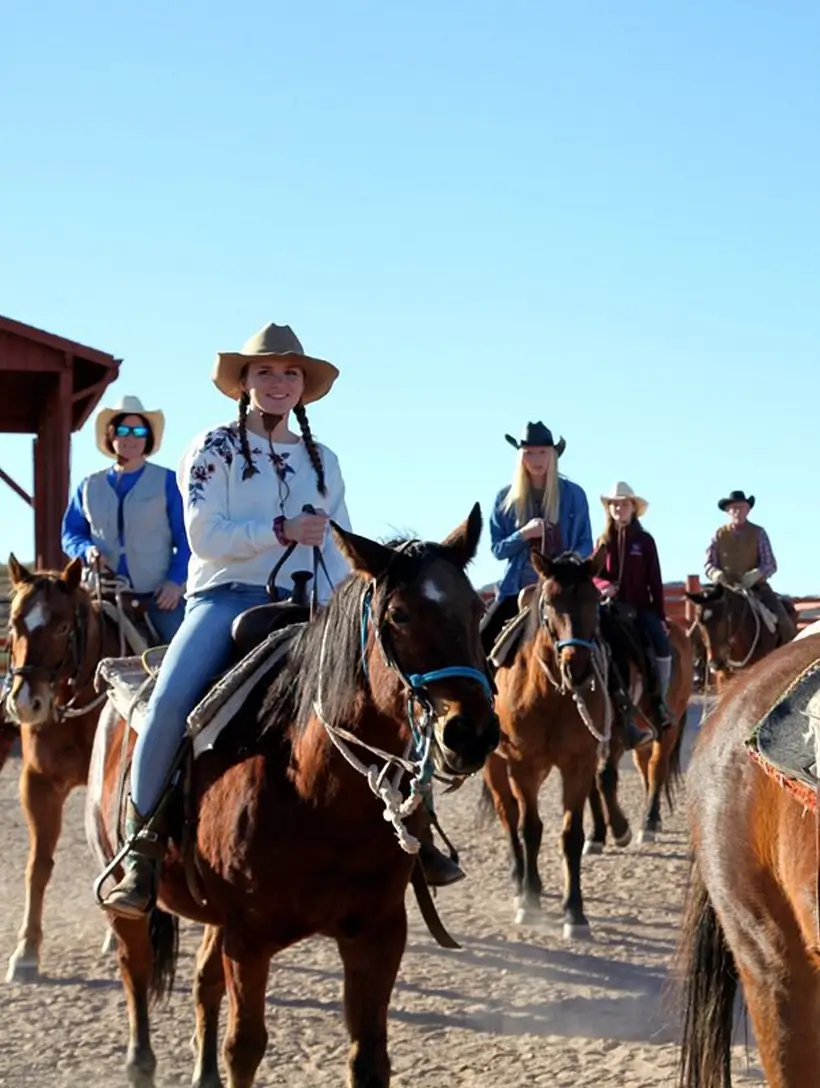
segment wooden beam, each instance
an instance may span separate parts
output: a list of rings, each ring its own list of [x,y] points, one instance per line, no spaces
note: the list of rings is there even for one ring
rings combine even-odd
[[[32,497],[6,473],[0,467],[0,479],[4,482],[30,506],[33,505]]]
[[[43,569],[60,569],[65,561],[61,545],[61,529],[62,519],[68,500],[69,466],[70,455],[72,372],[64,369],[51,384],[42,406],[37,437],[34,444],[35,492],[34,497],[35,519],[35,546],[38,568]]]

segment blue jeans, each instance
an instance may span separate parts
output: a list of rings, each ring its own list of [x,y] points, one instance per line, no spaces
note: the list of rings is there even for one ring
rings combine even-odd
[[[161,644],[169,645],[180,626],[185,614],[185,603],[182,599],[173,610],[163,610],[158,607],[156,600],[152,595],[147,607],[147,614],[159,636]]]
[[[172,761],[185,734],[187,716],[206,692],[212,681],[230,664],[232,657],[231,626],[236,617],[249,608],[269,601],[265,586],[230,583],[197,594],[187,601],[183,620],[166,651],[148,707],[145,721],[135,747],[131,773],[131,794],[133,802],[140,813],[146,815],[158,800]]]

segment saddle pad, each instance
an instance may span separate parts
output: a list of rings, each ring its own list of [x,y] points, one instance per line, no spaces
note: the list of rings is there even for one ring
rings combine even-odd
[[[530,613],[529,606],[506,623],[502,628],[494,644],[489,656],[490,661],[494,667],[499,668],[509,660],[517,648]]]
[[[275,669],[283,663],[293,640],[305,624],[295,624],[273,632],[220,679],[207,693],[187,718],[187,731],[193,742],[194,758],[213,747],[225,726],[233,719],[259,681],[267,675],[272,680]]]
[[[764,716],[748,737],[746,743],[752,757],[767,770],[789,781],[798,783],[814,792],[818,789],[818,775],[816,738],[820,738],[820,659],[817,659],[803,671]]]
[[[118,658],[104,658],[98,664],[94,680],[95,690],[100,692],[107,687],[109,698],[121,716],[127,721],[138,735],[143,721],[149,698],[154,685],[153,676],[146,671],[142,656]],[[165,646],[151,652],[148,660],[152,670],[158,668],[165,654]]]

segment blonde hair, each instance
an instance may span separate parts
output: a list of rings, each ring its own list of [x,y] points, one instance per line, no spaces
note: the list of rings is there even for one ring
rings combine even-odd
[[[532,496],[534,489],[524,463],[522,450],[519,456],[510,489],[502,507],[505,511],[515,510],[517,526],[523,526],[533,515]],[[560,512],[559,476],[557,466],[557,456],[554,447],[547,447],[548,457],[546,479],[542,494],[542,509],[544,522],[558,525]]]

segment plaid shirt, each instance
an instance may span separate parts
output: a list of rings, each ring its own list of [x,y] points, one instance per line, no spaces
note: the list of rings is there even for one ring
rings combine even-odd
[[[762,578],[769,579],[777,570],[777,564],[768,535],[763,527],[759,527],[758,562],[757,567]],[[708,548],[706,555],[706,569],[721,569],[718,547],[717,536],[714,536]]]

